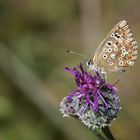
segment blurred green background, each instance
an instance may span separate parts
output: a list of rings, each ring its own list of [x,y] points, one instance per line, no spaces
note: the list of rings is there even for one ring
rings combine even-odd
[[[128,21],[136,40],[140,42],[140,0],[1,0],[0,3],[0,140],[84,140],[96,140],[96,137],[78,121],[72,118],[63,120],[62,115],[59,111],[59,104],[62,98],[68,94],[75,87],[73,79],[71,75],[63,70],[65,66],[73,67],[74,66],[83,60],[83,59],[77,56],[66,53],[67,49],[82,53],[90,57],[100,43],[116,23],[123,19]],[[139,58],[134,67],[129,69],[128,71],[121,76],[121,81],[117,86],[120,90],[119,94],[121,99],[121,103],[122,109],[119,114],[119,118],[112,123],[111,131],[112,131],[117,140],[140,140],[140,73],[139,75],[140,67],[140,62]],[[118,77],[110,75],[113,83]]]

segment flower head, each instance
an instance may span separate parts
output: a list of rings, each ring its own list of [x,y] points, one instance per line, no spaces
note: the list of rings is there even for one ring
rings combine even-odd
[[[117,90],[114,86],[108,83],[103,79],[101,77],[97,71],[93,74],[89,73],[90,72],[85,71],[81,64],[73,69],[71,69],[66,67],[65,70],[69,71],[75,78],[77,88],[73,91],[66,97],[62,100],[60,105],[60,109],[63,114],[64,118],[66,116],[73,116],[80,119],[84,124],[90,128],[99,128],[110,125],[111,120],[115,119],[119,110],[119,96],[116,94]]]

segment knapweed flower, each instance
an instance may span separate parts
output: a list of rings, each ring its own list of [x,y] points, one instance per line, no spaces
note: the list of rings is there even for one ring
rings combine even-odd
[[[114,86],[108,83],[102,78],[101,77],[98,72],[94,72],[94,74],[92,74],[86,71],[85,70],[82,66],[83,65],[79,65],[79,66],[72,69],[66,67],[65,70],[69,71],[75,78],[77,88],[66,97],[64,97],[60,104],[60,110],[62,113],[64,117],[72,116],[78,118],[88,127],[93,129],[96,128],[101,128],[105,126],[110,126],[110,122],[116,118],[119,110],[119,96],[116,94],[117,90]]]

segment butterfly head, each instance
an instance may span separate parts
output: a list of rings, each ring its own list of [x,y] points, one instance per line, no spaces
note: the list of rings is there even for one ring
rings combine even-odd
[[[89,70],[97,71],[97,69],[94,64],[94,62],[90,59],[91,60],[87,60],[86,64],[89,68]]]
[[[89,66],[93,65],[93,63],[91,59],[89,60],[87,60],[86,65]]]

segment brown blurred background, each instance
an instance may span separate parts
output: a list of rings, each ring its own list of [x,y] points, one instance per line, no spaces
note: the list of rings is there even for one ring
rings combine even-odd
[[[84,140],[96,140],[96,137],[78,121],[71,118],[69,119],[63,119],[62,115],[59,111],[59,104],[62,98],[68,94],[75,87],[73,79],[71,75],[63,70],[65,66],[73,67],[84,59],[67,53],[66,52],[67,49],[73,50],[84,54],[90,57],[100,43],[116,23],[123,19],[127,20],[133,32],[135,39],[140,42],[140,0],[58,0],[1,0],[0,3],[0,83],[0,140]],[[121,99],[121,103],[122,109],[119,114],[119,118],[112,123],[111,131],[112,131],[117,140],[140,140],[140,73],[140,60],[139,58],[134,67],[129,69],[128,71],[121,76],[121,81],[117,86],[120,90],[119,94]],[[119,77],[110,75],[113,82]]]

